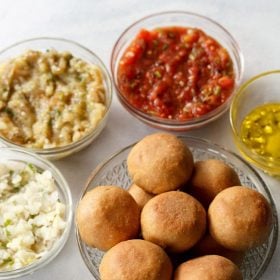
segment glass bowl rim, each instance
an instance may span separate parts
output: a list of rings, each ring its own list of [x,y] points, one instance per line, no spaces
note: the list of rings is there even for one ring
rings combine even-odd
[[[279,221],[277,209],[274,200],[270,191],[263,179],[255,169],[239,155],[223,146],[215,143],[209,140],[192,136],[178,135],[177,138],[187,140],[203,145],[207,145],[210,150],[218,153],[223,152],[228,153],[231,157],[235,158],[245,165],[250,171],[260,184],[269,200],[272,210],[274,217],[274,228],[272,240],[271,247],[266,256],[266,258],[260,270],[258,270],[256,276],[253,280],[258,280],[262,276],[271,260],[274,254],[278,240],[279,225]],[[96,166],[90,174],[83,188],[77,201],[74,216],[75,214],[75,234],[80,254],[89,271],[93,275],[91,268],[92,264],[84,252],[83,247],[82,249],[83,243],[81,239],[78,229],[76,221],[77,208],[79,203],[84,196],[88,190],[93,179],[103,167],[107,165],[110,161],[124,152],[132,148],[136,144],[141,140],[139,140],[120,149],[116,152],[104,159],[101,163]]]
[[[260,80],[263,78],[273,75],[279,75],[279,80],[280,78],[280,69],[275,69],[273,70],[269,70],[258,74],[250,78],[243,83],[238,89],[234,97],[230,106],[230,113],[229,111],[230,119],[230,123],[233,135],[234,135],[234,139],[236,143],[242,154],[255,164],[255,165],[263,170],[272,171],[272,173],[279,172],[280,170],[280,160],[276,160],[275,162],[277,166],[278,167],[268,167],[266,164],[267,160],[265,156],[257,155],[252,152],[248,149],[246,147],[240,139],[238,129],[237,130],[235,119],[234,112],[237,106],[237,103],[242,96],[245,90],[256,81]]]
[[[199,127],[215,120],[228,110],[228,108],[242,81],[244,73],[244,57],[240,47],[238,43],[228,30],[216,21],[207,16],[192,12],[188,11],[171,10],[169,11],[164,11],[150,14],[143,17],[134,22],[124,29],[118,37],[113,47],[111,54],[110,61],[110,65],[113,83],[116,90],[116,95],[120,102],[128,108],[129,112],[133,115],[138,117],[148,123],[163,126],[168,129],[169,128],[176,127],[184,129],[185,128]],[[234,48],[236,52],[240,63],[239,76],[238,78],[235,74],[235,86],[232,93],[225,102],[209,112],[199,117],[188,120],[182,121],[163,118],[153,116],[141,111],[130,104],[126,98],[122,95],[117,82],[114,75],[115,69],[118,65],[114,65],[114,57],[116,49],[118,45],[126,33],[139,24],[146,21],[146,20],[160,16],[168,15],[172,15],[172,14],[176,15],[189,16],[195,17],[206,21],[212,24],[216,27],[223,31],[233,44]]]
[[[16,156],[16,154],[24,154],[31,157],[47,166],[51,172],[53,172],[58,176],[62,183],[60,184],[55,180],[58,190],[63,190],[65,193],[66,202],[65,200],[66,206],[65,211],[67,216],[67,220],[65,220],[66,226],[62,234],[58,240],[54,244],[50,251],[45,254],[42,258],[28,265],[18,269],[7,271],[0,272],[0,279],[11,279],[30,274],[40,269],[50,263],[61,251],[64,247],[69,238],[71,232],[73,216],[73,201],[71,191],[69,186],[66,180],[62,174],[56,166],[48,160],[37,154],[26,151],[22,149],[7,147],[0,147],[0,153],[2,149]],[[18,161],[16,158],[12,161]]]
[[[107,92],[108,96],[105,113],[103,117],[99,122],[96,128],[91,131],[79,140],[63,146],[43,149],[37,148],[30,148],[23,145],[17,144],[10,140],[0,135],[0,142],[10,147],[18,148],[26,151],[35,153],[46,156],[50,155],[55,154],[63,153],[76,148],[86,142],[90,139],[95,136],[96,131],[102,126],[103,121],[107,118],[112,104],[113,92],[113,88],[112,79],[108,70],[104,63],[99,56],[92,51],[88,48],[75,41],[63,38],[57,37],[47,37],[35,37],[23,40],[20,41],[6,47],[0,51],[0,57],[6,52],[10,50],[23,44],[28,43],[36,42],[45,40],[50,41],[62,42],[79,48],[86,52],[96,60],[101,65],[101,69],[102,73],[108,82],[106,83],[108,88]]]

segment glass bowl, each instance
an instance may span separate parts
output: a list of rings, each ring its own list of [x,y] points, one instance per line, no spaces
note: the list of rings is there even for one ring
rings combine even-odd
[[[54,49],[58,51],[69,51],[75,56],[82,59],[90,64],[94,64],[99,66],[103,75],[103,78],[106,96],[106,111],[104,117],[99,123],[96,128],[79,140],[67,145],[59,147],[42,149],[24,147],[23,145],[16,144],[5,138],[0,136],[0,141],[6,146],[25,149],[24,150],[36,153],[43,156],[48,159],[53,160],[63,158],[88,146],[102,131],[106,124],[109,110],[111,105],[112,97],[112,84],[110,76],[104,64],[98,56],[90,50],[75,42],[66,39],[42,37],[40,38],[29,39],[15,44],[1,51],[0,52],[0,63],[20,55],[28,50],[38,50],[45,51],[49,49]]]
[[[1,156],[0,161],[1,162],[31,163],[40,170],[49,170],[52,174],[58,190],[60,200],[64,203],[66,207],[65,212],[65,218],[66,226],[61,236],[54,244],[50,251],[47,253],[40,259],[29,265],[19,269],[4,272],[0,272],[0,279],[10,279],[24,276],[25,275],[30,274],[43,267],[53,260],[57,256],[64,246],[69,236],[72,223],[73,210],[72,209],[72,198],[70,190],[68,185],[62,174],[60,172],[55,166],[48,161],[41,157],[35,154],[30,153],[21,149],[10,148],[6,147],[1,147],[0,152]]]
[[[273,211],[273,229],[267,242],[261,246],[247,252],[242,265],[242,271],[244,280],[258,280],[267,267],[274,252],[276,246],[278,235],[278,223],[277,214],[274,202],[268,189],[261,177],[241,158],[235,154],[219,146],[208,141],[196,138],[183,136],[185,137],[179,137],[188,145],[192,152],[195,160],[218,159],[223,161],[230,165],[238,174],[242,184],[257,190],[265,196],[271,204]],[[133,145],[131,145],[121,150],[99,165],[92,173],[89,178],[81,195],[80,199],[90,190],[99,185],[116,185],[126,189],[131,185],[131,180],[128,174],[126,160],[129,153]],[[76,225],[76,237],[80,252],[85,263],[96,280],[100,280],[98,268],[104,253],[94,248],[87,246],[81,239]]]
[[[216,22],[204,16],[189,12],[184,12],[174,11],[172,12],[165,12],[151,15],[137,21],[127,28],[120,36],[114,46],[111,56],[111,71],[118,99],[125,109],[139,120],[153,127],[167,130],[180,131],[184,131],[200,127],[216,119],[226,112],[243,76],[243,56],[236,41],[226,29]],[[163,27],[166,26],[176,26],[195,27],[201,29],[206,33],[218,41],[228,52],[233,62],[233,66],[235,75],[235,86],[231,95],[226,101],[215,109],[200,117],[184,121],[173,120],[156,117],[147,114],[132,106],[123,95],[119,89],[117,75],[119,62],[124,52],[136,35],[142,28],[148,29],[153,29],[157,27]]]
[[[267,158],[252,152],[243,142],[241,136],[241,124],[244,119],[253,109],[266,103],[280,103],[280,95],[279,91],[280,85],[280,70],[275,70],[273,71],[265,72],[254,77],[249,80],[242,85],[235,96],[231,105],[230,112],[230,120],[235,142],[244,158],[267,173],[280,176],[280,160],[269,161]],[[280,142],[279,144],[279,150],[280,148]]]

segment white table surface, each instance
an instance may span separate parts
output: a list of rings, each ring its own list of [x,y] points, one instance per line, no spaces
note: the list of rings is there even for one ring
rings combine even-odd
[[[280,0],[236,0],[232,1],[214,0],[143,0],[139,1],[135,0],[118,1],[108,0],[44,0],[0,0],[0,50],[13,43],[27,38],[43,36],[63,37],[74,40],[91,49],[98,54],[108,67],[112,47],[121,32],[134,21],[146,15],[156,12],[168,10],[183,10],[195,12],[208,16],[220,23],[230,31],[235,38],[239,42],[245,58],[245,79],[265,70],[280,68]],[[97,140],[86,149],[74,155],[55,163],[70,184],[75,205],[85,181],[93,168],[99,163],[114,152],[146,135],[155,131],[132,117],[123,109],[116,98],[114,98],[107,126]],[[74,234],[74,227],[72,230],[71,235],[66,245],[57,258],[44,268],[29,276],[22,277],[23,280],[36,280],[60,279],[68,280],[93,279],[79,253]],[[228,113],[218,120],[204,128],[186,134],[209,139],[230,149],[236,151],[232,138],[229,121]],[[270,265],[261,279],[272,280],[280,279],[280,248],[278,244]],[[276,203],[278,212],[280,208],[280,182],[267,176],[260,172],[261,176],[265,179]]]

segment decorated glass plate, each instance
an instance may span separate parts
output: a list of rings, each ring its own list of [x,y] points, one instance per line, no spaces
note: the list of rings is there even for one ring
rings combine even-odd
[[[208,141],[186,136],[180,138],[188,145],[192,152],[195,160],[218,159],[223,161],[232,167],[238,174],[241,181],[242,185],[250,187],[257,190],[265,196],[271,204],[273,211],[273,217],[274,221],[272,231],[268,240],[265,244],[247,252],[243,261],[241,268],[244,280],[255,280],[259,279],[266,269],[272,257],[276,246],[278,234],[278,219],[275,205],[271,195],[265,183],[254,169],[240,157],[233,153],[219,146]],[[81,199],[86,192],[99,185],[116,185],[127,189],[131,184],[131,180],[128,174],[126,160],[129,153],[133,145],[131,145],[116,153],[97,167],[91,174],[81,195]],[[87,246],[80,238],[78,231],[76,229],[76,236],[80,252],[85,263],[96,280],[100,280],[98,269],[104,252],[102,252],[97,249]]]

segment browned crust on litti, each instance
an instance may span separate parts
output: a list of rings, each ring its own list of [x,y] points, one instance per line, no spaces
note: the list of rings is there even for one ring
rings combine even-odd
[[[272,228],[272,213],[271,206],[263,195],[255,190],[246,187],[238,186],[237,186],[226,189],[218,194],[209,207],[208,213],[209,223],[209,230],[212,237],[223,246],[231,250],[242,251],[258,246],[264,243],[268,238]]]
[[[215,197],[218,193],[227,188],[233,186],[237,186],[241,184],[238,175],[233,168],[228,165],[220,160],[212,159],[201,161],[195,162],[194,167],[194,171],[191,179],[189,188],[186,189],[186,191],[196,198],[207,208],[211,202]]]
[[[129,187],[128,191],[130,194],[134,199],[137,203],[140,209],[142,210],[142,209],[147,202],[152,198],[154,197],[154,195],[150,193],[147,192],[135,184],[133,184]]]
[[[183,184],[187,182],[191,175],[193,168],[193,157],[191,152],[183,142],[175,136],[167,133],[157,133],[145,137],[135,145],[129,153],[127,161],[129,174],[130,174],[135,184],[147,191],[147,192],[157,194],[173,190],[179,189]]]
[[[183,252],[194,246],[203,235],[206,227],[206,214],[202,205],[193,197],[185,193],[178,191],[171,191],[156,196],[149,201],[144,207],[141,214],[141,226],[144,239],[152,242],[172,252]]]
[[[174,276],[174,280],[186,280],[184,279],[193,280],[242,280],[243,278],[241,272],[235,264],[229,260],[221,256],[215,255],[209,255],[190,260],[181,264],[176,270]]]
[[[116,186],[99,186],[86,193],[80,202],[77,208],[76,220],[80,236],[83,241],[90,246],[95,247],[101,250],[106,251],[118,243],[125,240],[136,238],[139,232],[140,222],[140,210],[136,202],[128,192]]]
[[[158,246],[150,242],[143,240],[128,240],[130,241],[125,241],[118,244],[112,248],[104,255],[99,268],[101,280],[171,280],[172,276],[172,265],[170,260],[166,253]]]

